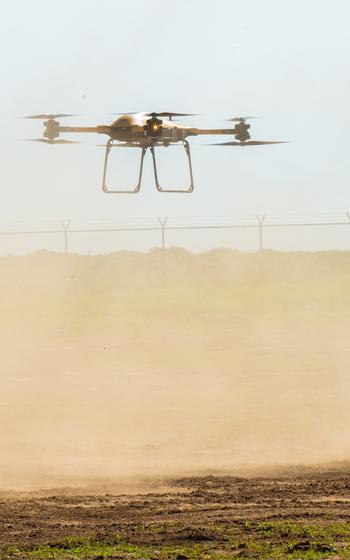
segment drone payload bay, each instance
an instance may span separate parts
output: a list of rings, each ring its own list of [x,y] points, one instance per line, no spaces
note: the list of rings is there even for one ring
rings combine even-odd
[[[32,115],[24,118],[43,120],[44,131],[42,138],[33,140],[49,144],[71,144],[77,142],[60,138],[60,133],[94,133],[106,135],[109,139],[105,145],[105,153],[102,184],[103,191],[107,193],[138,193],[141,187],[144,158],[148,149],[151,151],[156,188],[159,192],[188,193],[192,192],[194,187],[190,146],[187,138],[192,136],[209,135],[233,135],[235,140],[210,145],[227,146],[252,146],[283,143],[279,141],[262,141],[250,140],[249,130],[251,126],[246,121],[254,117],[236,117],[228,119],[232,124],[231,128],[209,129],[204,129],[184,126],[173,119],[177,117],[193,116],[192,114],[168,112],[163,112],[115,114],[119,116],[111,125],[99,125],[91,127],[79,126],[62,126],[57,119],[76,116],[68,114],[44,114]],[[188,162],[189,176],[189,187],[177,189],[162,187],[159,182],[156,155],[156,148],[173,146],[179,143],[183,145]],[[115,189],[106,185],[109,156],[112,148],[138,148],[141,153],[137,185],[129,188]]]

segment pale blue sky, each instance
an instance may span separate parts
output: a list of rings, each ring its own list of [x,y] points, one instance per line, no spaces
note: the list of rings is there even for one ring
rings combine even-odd
[[[0,26],[1,70],[1,165],[0,220],[61,219],[107,219],[132,216],[180,216],[254,213],[344,211],[350,208],[349,134],[350,118],[349,26],[350,6],[347,0],[250,0],[246,2],[231,0],[178,0],[171,2],[164,0],[61,0],[57,2],[45,0],[3,2]],[[107,113],[134,110],[169,110],[201,113],[200,117],[186,121],[197,126],[221,126],[223,119],[232,115],[249,114],[262,117],[252,122],[252,136],[257,139],[291,139],[291,144],[247,149],[203,147],[203,138],[191,141],[196,189],[192,195],[162,195],[155,192],[150,158],[146,163],[143,189],[139,196],[115,196],[102,194],[100,187],[103,155],[102,148],[94,147],[102,138],[89,136],[81,139],[88,143],[75,146],[50,146],[20,142],[20,138],[41,136],[41,124],[36,121],[18,120],[16,116],[41,112],[83,113],[85,118],[66,120],[67,124],[96,124],[110,121]],[[165,171],[171,175],[177,156],[166,153]],[[124,164],[132,163],[130,157],[123,153]]]

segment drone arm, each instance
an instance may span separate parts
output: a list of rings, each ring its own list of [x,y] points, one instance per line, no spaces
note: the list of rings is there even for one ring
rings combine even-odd
[[[233,128],[227,129],[206,129],[190,128],[192,129],[188,129],[187,134],[188,136],[209,135],[230,135],[235,134],[235,130]]]
[[[110,131],[110,126],[106,126],[84,127],[77,127],[73,126],[73,127],[60,126],[57,128],[57,132],[68,133],[92,133],[105,134],[109,135]]]

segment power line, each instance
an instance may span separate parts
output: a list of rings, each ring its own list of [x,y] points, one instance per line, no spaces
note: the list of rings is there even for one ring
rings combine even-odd
[[[33,222],[25,221],[10,221],[0,223],[0,235],[6,236],[39,235],[63,234],[64,240],[64,252],[68,253],[68,242],[71,234],[131,232],[161,231],[161,247],[166,247],[166,231],[242,229],[253,229],[258,230],[259,238],[259,250],[263,250],[263,232],[267,228],[321,227],[344,226],[350,226],[350,212],[342,213],[296,214],[242,215],[210,216],[139,218],[124,218],[116,220],[83,220],[37,221]]]

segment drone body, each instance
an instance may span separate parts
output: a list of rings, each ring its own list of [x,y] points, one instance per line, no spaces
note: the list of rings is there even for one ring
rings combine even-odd
[[[184,126],[172,118],[192,115],[171,112],[145,113],[129,113],[120,115],[111,125],[99,125],[94,127],[64,126],[60,125],[58,118],[73,116],[65,114],[49,115],[34,115],[27,118],[44,120],[44,128],[43,137],[36,141],[52,144],[66,144],[75,142],[59,138],[61,133],[95,133],[109,136],[106,146],[102,185],[103,191],[107,193],[138,193],[141,187],[144,157],[149,148],[152,156],[155,180],[157,190],[161,192],[192,192],[194,188],[190,147],[187,138],[192,136],[207,135],[233,135],[235,140],[215,145],[230,146],[245,146],[281,143],[274,141],[251,141],[249,132],[250,126],[246,121],[249,117],[236,117],[228,120],[236,124],[230,128],[210,129],[203,129]],[[155,148],[167,147],[179,143],[183,145],[188,162],[190,185],[184,189],[166,189],[159,184]],[[141,154],[138,181],[136,187],[121,189],[112,189],[107,186],[106,182],[110,149],[115,148],[140,148]]]

